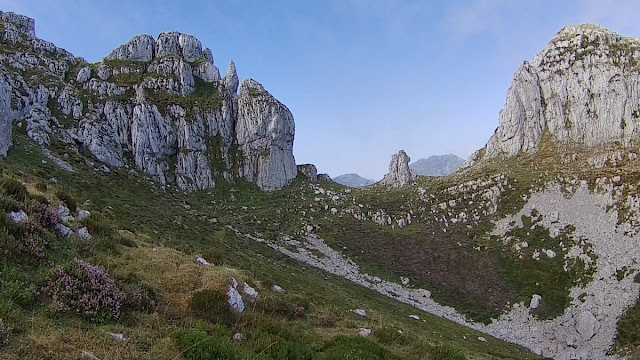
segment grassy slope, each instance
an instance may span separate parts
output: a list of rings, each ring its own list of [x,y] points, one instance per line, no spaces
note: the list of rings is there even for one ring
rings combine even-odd
[[[72,155],[69,161],[83,175],[65,173],[49,163],[43,164],[40,150],[18,134],[18,145],[0,165],[5,173],[32,182],[45,181],[51,177],[58,179],[58,185],[82,203],[90,199],[89,211],[104,216],[106,222],[118,229],[125,229],[133,234],[138,247],[108,246],[90,253],[92,261],[103,265],[118,278],[132,277],[143,279],[155,286],[163,305],[158,312],[150,314],[133,313],[120,323],[90,324],[73,317],[56,318],[41,310],[38,304],[22,307],[10,301],[13,314],[2,314],[14,329],[10,345],[0,350],[1,358],[25,357],[76,358],[79,350],[88,350],[104,358],[174,358],[178,352],[170,336],[173,331],[190,326],[194,320],[184,310],[185,299],[193,292],[206,284],[193,263],[194,256],[213,249],[224,263],[224,267],[242,269],[242,274],[262,284],[262,292],[275,282],[291,293],[310,299],[313,308],[304,318],[296,320],[305,331],[312,333],[318,350],[335,335],[353,335],[362,327],[368,327],[381,334],[389,333],[389,329],[402,329],[408,340],[388,343],[385,347],[400,358],[447,358],[436,354],[439,343],[456,347],[470,358],[536,358],[520,348],[492,339],[485,345],[475,339],[481,335],[442,319],[424,314],[419,314],[427,322],[416,322],[407,317],[416,310],[344,280],[304,266],[261,245],[236,236],[223,226],[229,224],[249,230],[255,228],[267,234],[297,227],[296,219],[282,222],[282,229],[269,229],[265,223],[257,224],[253,216],[268,216],[274,212],[274,205],[286,205],[295,192],[284,192],[268,195],[251,190],[249,185],[237,186],[237,205],[254,201],[258,208],[228,224],[230,211],[222,200],[230,197],[230,191],[222,186],[210,194],[201,193],[190,196],[160,193],[147,181],[120,170],[107,176],[101,175],[87,167],[83,159]],[[116,344],[107,337],[109,331],[133,334],[127,344]],[[370,314],[367,319],[358,318],[348,311],[355,308],[365,308]],[[168,286],[166,280],[186,278],[187,284]],[[169,271],[174,265],[178,268],[192,269],[195,273],[183,274]],[[218,224],[211,224],[208,219],[218,217]],[[155,259],[156,254],[174,254]],[[147,262],[155,266],[137,266]],[[282,217],[291,216],[284,210]]]

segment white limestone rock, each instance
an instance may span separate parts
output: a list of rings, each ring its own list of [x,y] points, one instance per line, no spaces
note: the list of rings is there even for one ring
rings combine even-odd
[[[298,171],[300,173],[310,180],[313,184],[314,183],[318,181],[317,169],[315,165],[311,164],[304,164],[302,165],[297,165]]]
[[[24,224],[29,222],[29,220],[28,215],[22,210],[20,210],[16,212],[9,212],[8,215],[13,222],[17,224]]]
[[[539,307],[540,303],[540,301],[542,298],[540,295],[534,294],[531,299],[529,307],[531,309],[535,309]]]
[[[77,233],[80,238],[85,241],[88,241],[92,239],[92,237],[87,228],[88,227],[82,227],[77,230]]]
[[[388,187],[397,188],[403,187],[411,184],[416,180],[417,176],[414,170],[409,167],[410,158],[402,149],[396,154],[392,155],[392,159],[389,166],[389,172],[380,183]]]
[[[11,108],[11,85],[5,80],[4,76],[0,76],[0,156],[6,156],[8,150],[12,143],[11,138],[12,129],[11,126],[12,122],[15,117],[14,112]]]
[[[141,61],[146,62],[152,60],[154,56],[156,45],[154,38],[149,35],[141,35],[133,38],[127,43],[112,51],[104,60],[118,60]]]
[[[243,80],[238,100],[238,120],[236,124],[236,140],[243,155],[239,169],[239,175],[248,181],[254,183],[264,191],[271,191],[280,189],[290,184],[297,175],[298,171],[293,154],[293,143],[295,130],[294,119],[289,109],[277,100],[258,83],[251,79]]]
[[[85,66],[79,71],[76,77],[76,81],[82,83],[86,82],[87,81],[91,78],[91,71],[89,67],[87,66]]]
[[[640,40],[621,36],[597,25],[575,25],[564,27],[531,63],[525,62],[515,75],[507,95],[506,103],[499,117],[499,126],[485,148],[484,158],[492,158],[500,156],[513,156],[522,152],[529,153],[537,151],[541,144],[544,133],[548,133],[551,141],[563,144],[569,143],[591,147],[617,142],[623,146],[637,145],[640,132],[640,79],[638,68],[632,65],[640,61]]]
[[[581,311],[576,320],[576,329],[584,341],[590,340],[598,331],[600,327],[600,322],[596,318],[591,312],[585,310],[586,311]]]

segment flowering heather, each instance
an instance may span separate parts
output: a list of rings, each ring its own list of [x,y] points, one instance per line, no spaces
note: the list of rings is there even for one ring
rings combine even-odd
[[[51,298],[53,307],[57,313],[75,312],[92,321],[116,320],[120,318],[126,298],[125,294],[102,267],[92,265],[78,259],[74,259],[73,263],[66,268],[56,266],[55,273],[48,281],[47,285],[43,288],[43,292]]]
[[[128,304],[130,308],[148,312],[152,310],[155,306],[154,293],[148,289],[144,286],[140,286],[131,292],[127,299]]]
[[[54,229],[56,225],[60,224],[62,221],[60,214],[56,211],[49,209],[51,208],[46,208],[42,211],[41,215],[40,222],[43,227],[49,229]]]
[[[8,344],[9,340],[9,329],[4,323],[1,317],[0,319],[0,347]]]
[[[46,258],[46,254],[44,250],[40,247],[39,243],[36,239],[32,238],[30,238],[26,240],[26,244],[32,253],[38,260],[42,260]]]

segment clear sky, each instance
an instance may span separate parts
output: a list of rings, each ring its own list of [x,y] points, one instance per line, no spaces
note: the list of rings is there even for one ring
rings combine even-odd
[[[624,35],[640,37],[640,0],[454,0],[440,1],[414,0],[217,0],[182,1],[122,0],[0,0],[0,10],[17,12],[36,19],[36,35],[92,62],[99,61],[113,49],[139,34],[157,35],[161,32],[174,30],[194,35],[212,50],[215,62],[224,77],[229,60],[235,61],[240,79],[251,77],[258,81],[292,111],[296,124],[294,151],[297,164],[314,163],[320,171],[333,176],[354,172],[368,178],[379,179],[387,172],[391,155],[403,148],[413,160],[436,154],[454,153],[464,158],[485,144],[498,125],[498,117],[513,75],[523,61],[532,59],[563,26],[585,22],[598,23]]]

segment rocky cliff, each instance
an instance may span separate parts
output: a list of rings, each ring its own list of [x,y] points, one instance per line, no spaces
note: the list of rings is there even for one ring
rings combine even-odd
[[[402,149],[396,154],[392,155],[392,159],[389,166],[389,171],[380,182],[382,184],[389,187],[396,188],[403,187],[411,184],[416,180],[417,176],[414,170],[409,167],[410,158]]]
[[[240,177],[254,183],[263,190],[270,191],[285,187],[298,175],[292,151],[295,129],[293,116],[288,109],[253,80],[245,79],[238,94],[239,81],[233,61],[229,65],[227,74],[223,79],[214,63],[212,52],[193,36],[174,32],[161,33],[156,39],[148,35],[138,36],[113,51],[99,63],[91,64],[35,36],[35,24],[33,19],[11,13],[0,13],[2,40],[0,63],[0,154],[5,156],[11,144],[12,124],[43,147],[58,143],[74,151],[87,150],[98,160],[108,167],[135,167],[161,185],[176,186],[185,191],[193,191],[215,187],[216,181],[232,181]]]
[[[483,151],[477,153],[471,158],[471,162],[481,158],[510,157],[522,153],[532,153],[538,150],[545,137],[558,144],[593,147],[614,143],[627,147],[636,145],[640,130],[640,45],[640,40],[621,36],[597,25],[586,24],[577,26],[571,25],[562,29],[545,48],[530,62],[525,62],[516,73],[507,94],[506,104],[499,115],[499,126]]]

